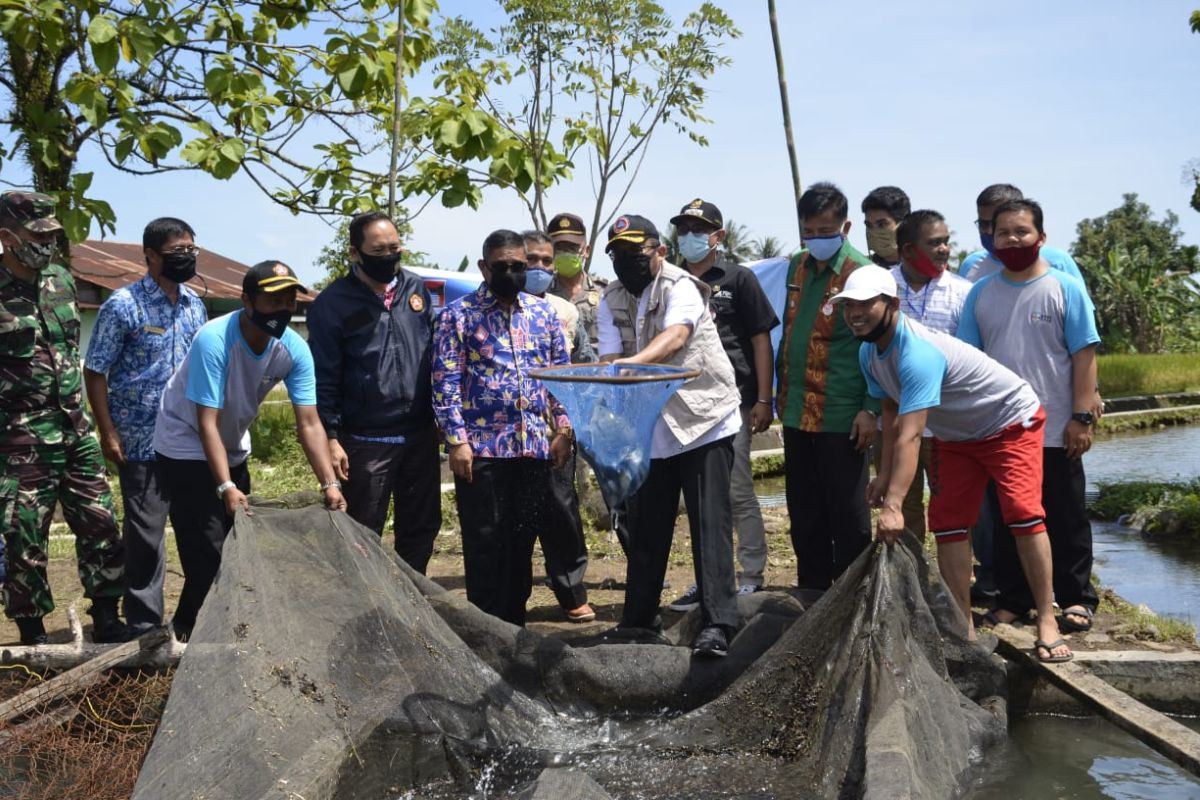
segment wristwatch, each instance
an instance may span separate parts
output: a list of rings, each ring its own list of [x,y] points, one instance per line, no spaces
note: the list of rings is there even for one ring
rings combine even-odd
[[[1085,411],[1083,412],[1076,412],[1071,415],[1072,420],[1088,426],[1094,425],[1095,421],[1094,415],[1090,412]]]
[[[342,485],[339,480],[335,479],[326,483],[322,483],[320,486],[320,490],[324,492],[332,488],[340,490]]]
[[[224,493],[231,488],[236,488],[236,484],[232,481],[226,481],[217,486],[216,491],[218,499],[223,499]]]

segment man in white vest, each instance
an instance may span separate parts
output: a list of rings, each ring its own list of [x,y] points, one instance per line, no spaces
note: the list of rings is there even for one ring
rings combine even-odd
[[[605,287],[597,315],[600,360],[639,364],[664,363],[698,370],[700,374],[682,386],[661,411],[653,436],[650,473],[635,497],[622,628],[661,630],[659,607],[681,490],[688,513],[702,627],[692,646],[695,656],[724,656],[738,621],[732,547],[732,512],[729,492],[734,438],[741,426],[740,401],[733,370],[708,307],[710,288],[687,272],[666,262],[666,249],[654,224],[641,216],[623,214],[609,228],[607,248],[618,280]]]

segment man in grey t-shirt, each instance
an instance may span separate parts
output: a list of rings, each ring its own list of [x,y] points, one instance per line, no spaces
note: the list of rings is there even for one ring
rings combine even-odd
[[[882,467],[868,489],[868,500],[879,509],[878,538],[892,544],[905,529],[901,503],[916,471],[923,429],[932,432],[930,527],[936,539],[939,568],[944,581],[965,617],[968,638],[974,638],[969,597],[971,553],[968,531],[976,519],[986,483],[992,479],[1040,612],[1035,654],[1042,661],[1066,661],[1072,657],[1054,619],[1051,602],[1051,561],[1041,502],[1041,445],[1045,416],[1031,387],[1008,369],[964,343],[906,318],[899,308],[895,279],[886,271],[874,265],[858,268],[832,301],[842,303],[845,322],[860,342],[859,359],[871,395],[882,400],[884,427]]]
[[[1091,584],[1092,536],[1084,502],[1085,478],[1081,456],[1092,446],[1092,428],[1101,406],[1096,387],[1096,346],[1100,340],[1095,326],[1094,310],[1083,283],[1060,270],[1052,269],[1040,252],[1046,240],[1042,210],[1036,202],[1022,199],[1005,202],[997,207],[994,215],[995,255],[1005,268],[976,283],[967,298],[957,336],[981,349],[1031,383],[1046,410],[1043,498],[1054,561],[1054,593],[1064,611],[1060,627],[1069,631],[1088,631],[1098,599]],[[995,539],[995,569],[998,594],[995,621],[1009,622],[1027,613],[1033,599],[1016,565],[1017,554],[1008,545],[1007,536]]]

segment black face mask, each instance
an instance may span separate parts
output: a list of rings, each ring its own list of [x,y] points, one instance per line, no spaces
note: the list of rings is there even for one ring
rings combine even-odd
[[[879,340],[886,332],[894,315],[894,309],[889,305],[885,313],[878,323],[869,331],[864,335],[855,337],[860,341],[873,343]]]
[[[372,255],[360,252],[359,266],[369,278],[378,283],[385,284],[390,283],[396,275],[397,267],[401,257],[401,253],[391,253],[384,255]]]
[[[636,253],[617,253],[613,260],[613,266],[617,277],[625,288],[638,297],[654,278],[651,272],[651,255],[640,251]]]
[[[196,255],[189,253],[168,253],[161,254],[162,266],[162,276],[168,280],[177,283],[184,283],[196,275]]]
[[[253,324],[276,339],[281,339],[288,326],[293,315],[292,311],[286,310],[270,313],[265,313],[253,308],[250,319]]]
[[[523,267],[518,272],[509,267],[497,269],[501,266],[499,262],[494,265],[490,265],[491,277],[487,283],[490,290],[498,299],[507,302],[512,302],[520,291],[525,288],[526,273]]]

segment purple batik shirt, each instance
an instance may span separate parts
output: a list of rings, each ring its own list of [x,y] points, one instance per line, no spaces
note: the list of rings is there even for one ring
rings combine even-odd
[[[559,320],[549,302],[522,292],[509,310],[503,307],[485,285],[449,304],[436,321],[432,358],[433,411],[448,447],[468,442],[475,457],[548,459],[553,432],[571,427],[563,407],[530,372],[536,369],[569,363],[569,356]]]

